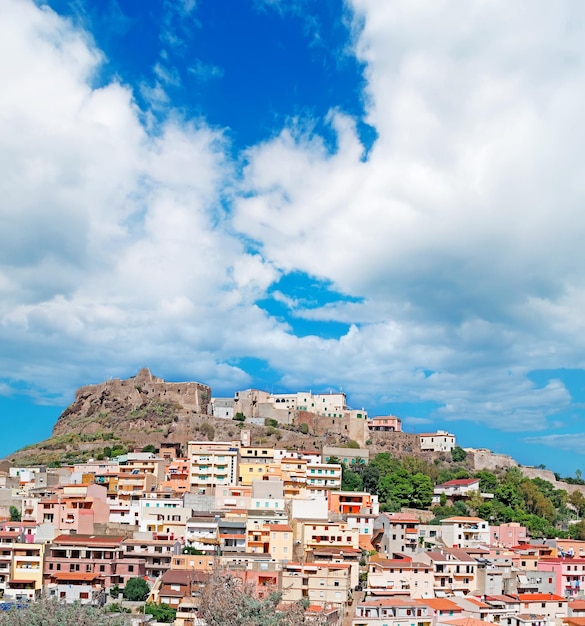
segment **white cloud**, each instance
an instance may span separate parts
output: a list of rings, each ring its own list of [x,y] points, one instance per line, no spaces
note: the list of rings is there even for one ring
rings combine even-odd
[[[249,374],[223,361],[249,352],[256,336],[284,331],[253,303],[277,274],[271,264],[245,252],[240,241],[225,232],[221,194],[232,166],[225,156],[225,138],[201,122],[172,117],[151,136],[142,124],[131,90],[115,81],[96,90],[89,85],[103,55],[73,25],[50,11],[28,3],[6,0],[0,27],[0,79],[12,88],[0,91],[0,190],[3,200],[0,210],[0,343],[0,377],[15,381],[22,380],[57,394],[70,394],[74,385],[108,376],[132,374],[138,367],[155,362],[162,371],[223,386],[250,384]]]
[[[0,377],[65,395],[81,383],[131,374],[145,364],[176,377],[195,378],[225,390],[249,386],[250,376],[234,363],[247,356],[263,359],[284,374],[281,385],[295,388],[343,386],[356,404],[396,400],[439,404],[434,420],[470,420],[509,430],[543,430],[572,400],[560,380],[537,386],[526,377],[531,369],[584,366],[583,187],[585,156],[581,117],[585,94],[580,68],[583,64],[581,5],[573,2],[504,4],[354,0],[364,28],[356,32],[356,51],[366,64],[368,119],[380,136],[365,162],[353,119],[334,109],[328,119],[336,131],[338,149],[331,155],[322,140],[296,120],[273,139],[249,149],[241,192],[230,215],[224,210],[238,181],[223,134],[200,121],[172,115],[154,132],[140,121],[150,113],[138,110],[131,88],[115,81],[96,90],[91,83],[103,57],[87,35],[49,10],[24,1],[4,0],[0,28],[0,80],[11,87],[0,92]],[[274,281],[288,271],[302,271],[330,282],[335,290],[362,299],[319,306],[281,291],[272,295],[299,319],[344,322],[350,328],[342,338],[295,337],[288,324],[272,318],[255,304]],[[161,85],[174,82],[165,65],[159,67],[158,83],[141,86],[154,109],[169,112],[169,98]],[[169,9],[161,38],[181,48],[176,22],[193,16],[192,1],[178,15]],[[239,236],[257,241],[257,253],[246,249]]]
[[[583,454],[585,449],[585,433],[572,433],[570,434],[553,434],[536,437],[528,437],[524,439],[525,442],[531,444],[544,445],[553,448],[579,454]]]
[[[188,71],[200,80],[205,81],[222,78],[224,74],[224,70],[221,68],[212,64],[205,63],[198,58],[188,69]]]
[[[289,377],[296,382],[309,370],[352,379],[354,388],[399,389],[402,397],[440,402],[442,419],[468,419],[512,430],[544,429],[550,417],[570,404],[570,394],[558,380],[539,388],[525,377],[533,369],[583,366],[582,302],[585,222],[581,209],[585,190],[580,182],[585,156],[581,118],[585,94],[580,68],[584,60],[581,4],[575,2],[506,4],[401,2],[381,3],[374,0],[354,0],[361,28],[356,30],[356,52],[367,65],[368,122],[377,128],[378,138],[366,163],[351,120],[335,111],[330,118],[338,136],[338,150],[330,155],[319,137],[285,128],[278,137],[250,150],[245,174],[246,194],[237,204],[234,225],[258,243],[265,258],[284,270],[300,270],[333,282],[338,291],[364,298],[364,303],[328,305],[317,310],[296,310],[299,317],[362,322],[338,342],[312,340],[310,359],[287,357]],[[422,369],[437,372],[431,378],[418,375]]]

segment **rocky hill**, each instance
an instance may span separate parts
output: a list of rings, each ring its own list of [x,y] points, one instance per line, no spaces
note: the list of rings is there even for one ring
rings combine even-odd
[[[304,435],[294,426],[265,427],[207,416],[206,411],[211,395],[211,387],[197,382],[168,382],[151,374],[148,369],[143,369],[137,375],[126,380],[114,379],[97,384],[81,387],[76,393],[74,401],[58,418],[50,438],[17,451],[7,457],[15,464],[29,464],[80,461],[101,455],[109,456],[112,451],[140,449],[147,445],[159,446],[164,441],[184,444],[190,440],[227,440],[240,439],[242,428],[249,431],[252,444],[266,444],[291,448],[319,448],[323,445],[345,445],[348,439],[332,433],[314,432]]]

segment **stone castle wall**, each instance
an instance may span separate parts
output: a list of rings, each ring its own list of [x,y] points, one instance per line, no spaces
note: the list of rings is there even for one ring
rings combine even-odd
[[[356,441],[360,446],[364,446],[369,437],[366,419],[350,417],[334,418],[303,411],[297,411],[296,424],[306,423],[309,427],[309,433],[319,436],[329,435],[330,434]]]
[[[205,413],[211,397],[211,387],[195,382],[168,382],[161,378],[152,375],[148,369],[142,369],[136,376],[125,380],[113,379],[94,385],[90,385],[79,388],[76,393],[74,404],[79,405],[80,410],[87,409],[95,398],[101,398],[114,397],[127,404],[136,407],[156,397],[165,402],[172,402],[182,406],[184,410],[199,413]]]

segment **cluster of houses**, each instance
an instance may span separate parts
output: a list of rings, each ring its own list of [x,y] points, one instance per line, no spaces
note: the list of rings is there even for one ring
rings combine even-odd
[[[7,467],[0,475],[0,511],[8,518],[0,524],[0,595],[4,601],[35,600],[42,592],[66,601],[103,605],[132,578],[143,577],[150,585],[149,601],[177,609],[176,626],[198,626],[201,595],[210,572],[221,568],[239,579],[248,591],[260,598],[279,590],[284,604],[304,600],[308,608],[307,616],[332,624],[359,626],[479,626],[480,622],[500,623],[506,626],[585,625],[585,541],[557,540],[544,543],[531,540],[522,526],[512,523],[495,527],[476,517],[452,517],[435,524],[423,523],[425,512],[380,513],[377,496],[366,492],[341,491],[342,467],[337,461],[368,460],[369,449],[325,447],[321,450],[296,451],[251,445],[244,429],[241,440],[226,442],[190,441],[183,450],[180,444],[163,444],[157,452],[134,452],[115,458],[74,464],[67,467]],[[435,498],[453,501],[480,489],[476,479],[450,481],[435,488]],[[452,436],[442,432],[425,434],[420,445],[454,446]],[[398,417],[368,419],[375,429],[401,430]],[[14,521],[8,521],[9,503]]]

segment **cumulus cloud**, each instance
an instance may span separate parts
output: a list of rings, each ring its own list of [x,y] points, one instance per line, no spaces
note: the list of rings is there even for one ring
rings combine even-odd
[[[221,133],[207,127],[203,121],[187,121],[172,115],[152,134],[144,127],[130,88],[115,81],[98,89],[90,85],[103,57],[89,37],[52,11],[26,2],[7,1],[0,29],[0,77],[12,87],[0,92],[0,125],[1,149],[0,188],[3,200],[0,216],[0,338],[3,348],[0,360],[1,377],[11,381],[26,381],[52,393],[67,394],[82,381],[129,373],[154,360],[163,371],[220,385],[237,387],[250,383],[249,374],[224,362],[229,358],[247,353],[254,338],[243,329],[268,336],[281,328],[253,303],[277,273],[270,263],[243,250],[242,244],[223,227],[222,189],[233,168],[225,156],[225,140]]]
[[[154,110],[166,113],[161,124],[137,106],[132,88],[118,81],[92,86],[104,57],[86,33],[48,9],[25,1],[4,0],[0,34],[0,80],[11,88],[0,90],[0,341],[0,376],[5,382],[26,381],[51,394],[67,394],[77,384],[131,374],[146,363],[167,376],[199,379],[225,391],[249,386],[253,378],[237,363],[246,356],[261,359],[282,375],[280,385],[292,389],[343,386],[357,405],[397,401],[438,405],[434,418],[471,421],[509,430],[543,430],[572,402],[569,392],[559,379],[536,385],[526,375],[532,370],[583,366],[583,199],[582,173],[585,157],[581,112],[584,108],[582,6],[576,2],[471,3],[355,0],[354,51],[366,67],[367,122],[376,128],[378,139],[365,158],[354,119],[334,108],[327,119],[335,135],[335,148],[297,120],[246,152],[242,183],[223,133],[200,120],[186,120],[172,110],[163,85],[178,85],[178,77],[162,54],[155,83],[141,85]],[[269,296],[289,310],[290,318],[347,324],[348,331],[340,338],[296,337],[289,324],[268,314],[258,303]],[[341,297],[324,305],[270,287],[284,275],[300,271],[329,285]],[[160,39],[176,54],[181,52],[184,19],[194,19],[195,3],[185,2],[178,13],[168,5]]]
[[[379,135],[365,162],[353,119],[333,110],[330,121],[337,137],[337,150],[329,151],[321,137],[286,127],[276,138],[250,149],[245,173],[246,195],[238,201],[233,223],[256,242],[267,259],[286,271],[299,270],[333,282],[338,291],[363,298],[363,304],[341,303],[295,314],[358,323],[338,342],[315,341],[311,347],[313,371],[351,372],[355,387],[400,389],[402,397],[437,401],[442,407],[437,414],[443,419],[469,419],[513,430],[544,429],[550,416],[570,405],[570,395],[560,380],[538,388],[526,376],[532,369],[583,366],[580,303],[583,296],[583,186],[579,183],[585,159],[580,111],[585,103],[585,93],[580,68],[583,61],[581,19],[584,8],[576,2],[526,4],[437,3],[356,1],[355,53],[366,64],[368,120]],[[300,374],[309,363],[293,356],[288,365]],[[435,374],[421,377],[422,369]]]

